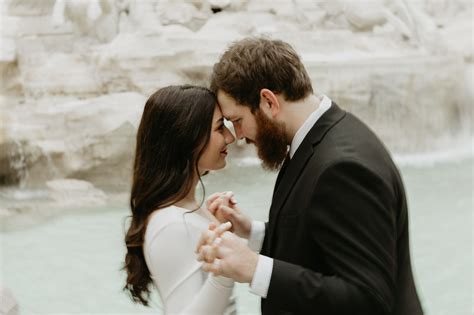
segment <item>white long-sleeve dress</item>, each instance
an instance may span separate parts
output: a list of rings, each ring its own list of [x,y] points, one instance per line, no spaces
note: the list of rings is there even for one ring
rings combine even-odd
[[[207,229],[210,222],[207,218],[196,213],[191,213],[186,209],[174,206],[170,206],[153,212],[146,228],[144,247],[144,255],[152,280],[160,295],[166,315],[176,314],[185,315],[209,315],[236,314],[235,301],[232,295],[234,284],[232,279],[221,277],[216,277],[202,270],[202,263],[197,261],[197,256],[195,249],[202,232]]]

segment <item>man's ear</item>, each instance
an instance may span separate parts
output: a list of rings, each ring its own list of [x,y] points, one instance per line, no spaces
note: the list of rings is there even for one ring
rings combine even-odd
[[[277,97],[271,90],[267,89],[261,89],[260,92],[260,109],[262,110],[269,115],[269,116],[274,117],[278,115],[281,109],[281,107],[279,101]]]

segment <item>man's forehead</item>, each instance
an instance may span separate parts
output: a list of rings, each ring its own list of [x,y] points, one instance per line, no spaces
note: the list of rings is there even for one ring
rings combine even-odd
[[[220,105],[223,116],[227,118],[242,114],[242,110],[241,106],[237,106],[235,102],[231,103],[225,102],[220,102],[219,105]]]
[[[230,119],[236,116],[236,112],[231,108],[229,108],[226,106],[221,106],[222,113],[223,115],[226,119]]]
[[[246,106],[240,105],[236,100],[226,93],[222,91],[218,91],[218,101],[221,108],[223,114],[227,119],[243,115],[246,109]]]
[[[222,107],[222,113],[225,118],[229,120],[233,120],[237,118],[241,118],[245,113],[245,108],[242,106],[236,106],[234,105],[230,107]]]

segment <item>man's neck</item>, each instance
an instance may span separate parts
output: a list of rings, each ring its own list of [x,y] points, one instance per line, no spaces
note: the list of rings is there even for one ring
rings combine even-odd
[[[313,94],[312,94],[302,100],[294,102],[288,102],[285,111],[285,117],[286,115],[285,122],[287,130],[287,137],[290,143],[294,137],[297,132],[307,119],[309,115],[319,108],[320,102],[321,102],[320,98]]]

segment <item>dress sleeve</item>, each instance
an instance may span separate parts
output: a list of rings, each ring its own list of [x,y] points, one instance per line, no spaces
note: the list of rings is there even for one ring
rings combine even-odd
[[[186,225],[181,222],[169,224],[158,231],[147,245],[149,262],[159,285],[159,289],[164,308],[165,314],[192,314],[201,315],[222,314],[228,305],[234,284],[233,280],[222,277],[215,277],[200,270],[203,263],[198,262],[194,249],[200,230],[191,225]]]

